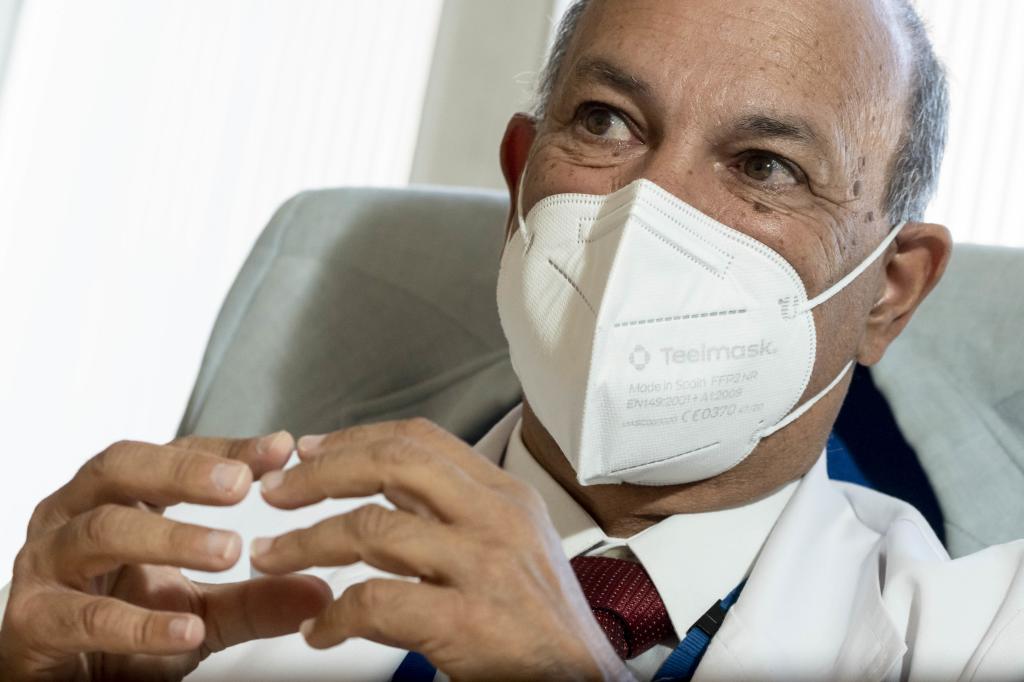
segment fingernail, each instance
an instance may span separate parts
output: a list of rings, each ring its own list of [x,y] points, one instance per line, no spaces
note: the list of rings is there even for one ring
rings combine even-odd
[[[314,453],[322,443],[326,436],[324,435],[307,435],[300,438],[298,442],[298,448],[304,453]]]
[[[222,559],[227,559],[234,555],[238,548],[240,540],[236,534],[228,532],[218,531],[212,531],[207,536],[207,550],[209,554]]]
[[[304,621],[300,624],[299,630],[303,637],[308,639],[309,636],[313,629],[314,623],[314,618],[311,618]]]
[[[273,543],[273,538],[260,537],[262,538],[255,538],[252,542],[250,548],[250,557],[257,558],[269,551]]]
[[[192,631],[194,624],[194,619],[188,618],[175,618],[169,623],[168,630],[169,634],[172,638],[186,641],[191,639]]]
[[[242,482],[245,476],[246,468],[244,465],[232,464],[218,464],[212,469],[211,478],[214,484],[220,489],[225,492],[229,492],[235,490]]]
[[[260,455],[265,455],[278,449],[287,438],[287,432],[282,430],[263,437],[257,442],[257,453]]]
[[[284,479],[284,472],[275,470],[265,473],[260,480],[264,491],[271,491],[280,486]]]

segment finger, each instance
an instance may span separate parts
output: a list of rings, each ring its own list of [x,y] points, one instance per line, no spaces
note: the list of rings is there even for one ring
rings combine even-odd
[[[417,427],[404,420],[391,420],[377,423],[359,425],[335,431],[330,433],[305,435],[298,439],[296,448],[299,459],[310,459],[324,452],[347,445],[369,442],[391,437],[413,435],[433,437],[432,431],[424,426],[421,433],[411,434]]]
[[[448,632],[452,628],[443,626],[445,622],[451,620],[450,611],[459,598],[453,589],[428,584],[386,579],[372,579],[348,588],[316,618],[303,623],[300,629],[308,644],[321,650],[336,645],[351,637],[360,637],[390,646],[419,651],[427,650],[432,633]]]
[[[432,447],[436,451],[466,470],[473,477],[487,483],[494,481],[500,474],[500,469],[488,459],[477,454],[463,440],[423,417],[404,420],[389,421],[352,427],[323,435],[302,436],[297,445],[297,451],[301,460],[308,460],[335,449],[358,444],[366,444],[374,441],[392,439],[410,439]]]
[[[241,462],[248,465],[256,478],[271,470],[279,469],[285,465],[295,448],[294,438],[286,431],[279,431],[262,437],[238,439],[198,436],[184,436],[171,441],[168,445],[187,450],[216,456]]]
[[[274,538],[258,538],[252,542],[250,557],[256,570],[270,574],[281,574],[318,566],[342,566],[362,561],[388,572],[408,576],[416,576],[434,582],[443,582],[460,574],[467,554],[461,549],[465,542],[447,526],[400,510],[393,510],[374,504],[367,504],[347,513],[327,519],[309,528],[290,532]]]
[[[46,537],[47,547],[43,556],[56,558],[48,563],[56,578],[72,585],[81,586],[90,579],[126,564],[156,564],[210,571],[226,570],[237,562],[241,551],[241,539],[236,533],[176,522],[154,513],[120,505],[104,505],[77,517]]]
[[[281,577],[266,577],[238,583],[218,585],[199,585],[204,595],[207,631],[211,635],[206,644],[212,652],[255,639],[275,637],[296,632],[303,621],[320,613],[333,599],[332,592],[325,582],[313,576],[296,575]]]
[[[205,628],[201,619],[192,614],[163,611],[152,611],[109,597],[95,596],[69,591],[47,593],[36,598],[32,628],[23,631],[31,633],[29,645],[70,654],[98,651],[114,654],[172,655],[194,650],[201,644],[205,636]]]
[[[464,470],[415,442],[404,438],[391,438],[362,444],[350,444],[284,471],[267,473],[261,480],[263,497],[268,503],[279,508],[292,509],[315,503],[327,498],[363,497],[383,493],[395,504],[410,511],[410,498],[420,501],[438,518],[451,521],[476,514],[473,502],[487,491],[471,479]]]
[[[141,442],[124,441],[113,445],[84,465],[73,479],[37,507],[30,528],[30,535],[37,535],[64,523],[77,515],[107,503],[130,505],[141,501],[160,508],[181,502],[221,506],[236,504],[244,498],[253,480],[249,466],[213,455]]]

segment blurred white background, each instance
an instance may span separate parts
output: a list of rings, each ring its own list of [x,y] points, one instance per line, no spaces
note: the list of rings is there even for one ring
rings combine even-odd
[[[164,443],[174,436],[219,306],[252,243],[278,204],[304,188],[340,185],[403,185],[414,181],[501,188],[496,148],[509,113],[526,106],[562,0],[167,0],[0,0],[0,429],[4,467],[0,476],[0,585],[9,578],[10,566],[34,504],[69,478],[84,460],[121,437]],[[1024,45],[1013,33],[1024,25],[1022,0],[918,0],[953,79],[953,129],[940,191],[929,217],[951,226],[958,240],[1024,246],[1024,230],[1014,204],[1016,159],[1024,158]]]

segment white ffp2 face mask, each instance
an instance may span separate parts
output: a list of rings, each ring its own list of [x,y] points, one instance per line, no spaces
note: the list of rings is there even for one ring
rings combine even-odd
[[[497,289],[498,310],[515,369],[531,407],[571,463],[581,484],[626,482],[647,485],[676,484],[710,478],[739,464],[762,439],[793,421],[839,383],[852,365],[852,360],[826,388],[794,409],[808,384],[816,357],[816,336],[812,310],[845,287],[882,254],[903,226],[893,229],[871,255],[839,282],[810,301],[798,273],[782,256],[764,244],[705,215],[648,180],[640,179],[609,195],[561,194],[541,199],[519,223],[502,256]]]

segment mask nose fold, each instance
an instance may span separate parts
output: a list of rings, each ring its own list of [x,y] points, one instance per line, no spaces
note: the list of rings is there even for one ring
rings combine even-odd
[[[612,233],[624,228],[628,220],[630,212],[629,202],[617,203],[617,205],[604,204],[592,215],[581,216],[578,227],[578,243],[582,245],[596,242]]]

